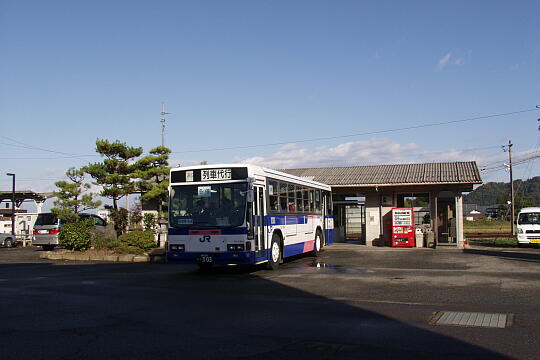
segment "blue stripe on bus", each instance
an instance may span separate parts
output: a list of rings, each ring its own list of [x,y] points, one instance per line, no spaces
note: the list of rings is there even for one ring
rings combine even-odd
[[[284,249],[284,256],[285,258],[296,255],[302,254],[304,251],[304,242],[300,242],[302,243],[290,244],[292,245],[286,245]]]
[[[213,258],[213,264],[223,265],[230,264],[253,264],[258,261],[256,257],[256,253],[254,251],[248,252],[224,252],[220,253],[204,252],[187,252],[167,251],[167,257],[168,263],[187,264],[197,264],[199,255],[211,255]]]
[[[221,235],[242,235],[247,234],[247,228],[245,227],[238,227],[236,228],[229,228],[231,229],[224,228],[220,229],[221,231]],[[189,229],[168,228],[168,234],[171,235],[189,235]],[[194,228],[190,230],[220,230],[218,229],[197,229]]]
[[[300,224],[308,224],[309,215],[296,215],[290,214],[292,215],[265,215],[265,226],[291,225]],[[273,218],[273,223],[272,221]]]

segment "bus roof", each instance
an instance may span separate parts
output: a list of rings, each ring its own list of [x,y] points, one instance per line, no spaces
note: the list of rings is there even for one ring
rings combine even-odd
[[[172,168],[171,173],[178,171],[186,171],[200,169],[212,169],[235,168],[248,168],[248,177],[265,177],[278,180],[295,182],[296,183],[309,185],[321,188],[328,191],[332,191],[329,185],[314,181],[313,180],[300,177],[285,173],[275,170],[255,165],[245,164],[232,164],[221,164],[199,165]]]

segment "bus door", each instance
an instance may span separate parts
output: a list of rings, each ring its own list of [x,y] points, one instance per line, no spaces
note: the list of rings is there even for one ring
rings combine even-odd
[[[264,189],[263,187],[255,186],[254,189],[254,202],[253,206],[254,222],[255,248],[257,252],[257,256],[264,256],[266,247],[265,238],[264,220],[265,208],[265,202]]]

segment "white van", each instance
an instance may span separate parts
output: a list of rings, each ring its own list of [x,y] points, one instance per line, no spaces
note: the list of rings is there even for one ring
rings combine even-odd
[[[528,208],[524,208],[519,212],[517,220],[518,246],[523,246],[529,244],[540,244],[540,207],[530,207]]]

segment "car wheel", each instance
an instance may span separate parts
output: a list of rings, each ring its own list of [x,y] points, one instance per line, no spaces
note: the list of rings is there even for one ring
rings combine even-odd
[[[276,270],[279,268],[279,264],[282,258],[281,242],[281,238],[278,234],[274,233],[272,237],[270,249],[270,253],[269,266],[272,270]]]
[[[317,231],[316,234],[314,246],[312,253],[313,256],[318,257],[320,253],[322,250],[323,245],[322,240],[322,236],[320,231]]]
[[[13,246],[13,243],[11,238],[6,238],[4,242],[4,246],[10,248]]]

